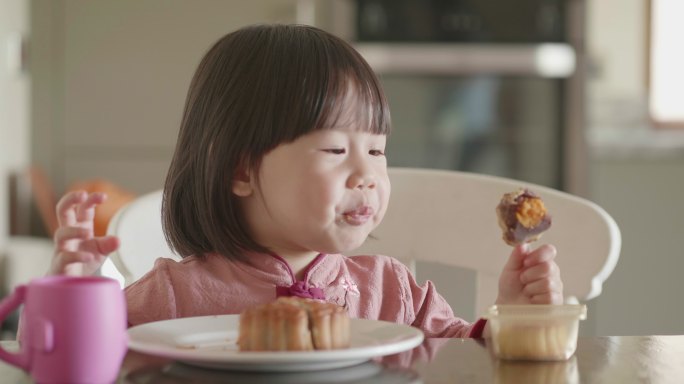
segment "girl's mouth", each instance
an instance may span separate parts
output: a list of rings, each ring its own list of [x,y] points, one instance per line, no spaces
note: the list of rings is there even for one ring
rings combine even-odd
[[[373,208],[369,206],[362,206],[355,209],[344,212],[343,215],[344,220],[347,224],[354,225],[362,225],[371,220],[374,214]]]

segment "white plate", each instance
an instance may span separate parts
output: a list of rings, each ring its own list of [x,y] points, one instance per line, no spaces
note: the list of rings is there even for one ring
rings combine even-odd
[[[258,371],[296,371],[338,368],[358,364],[373,358],[397,353],[414,348],[423,342],[423,333],[418,329],[405,325],[382,321],[359,319],[351,319],[351,347],[346,349],[318,351],[256,352],[240,352],[236,344],[238,333],[239,315],[221,315],[184,318],[148,323],[128,329],[129,339],[129,348],[136,351],[168,358],[194,365],[215,368]]]

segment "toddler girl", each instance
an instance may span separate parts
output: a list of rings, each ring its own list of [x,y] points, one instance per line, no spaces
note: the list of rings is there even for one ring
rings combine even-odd
[[[237,313],[282,295],[317,298],[345,306],[352,317],[384,320],[413,325],[423,330],[427,337],[481,337],[485,321],[472,325],[457,317],[430,281],[420,286],[405,266],[391,257],[378,255],[341,256],[361,245],[383,219],[390,195],[384,144],[391,128],[389,110],[377,77],[361,56],[344,41],[315,27],[295,25],[259,25],[243,28],[223,37],[206,53],[190,85],[177,145],[165,184],[162,211],[163,226],[168,242],[184,259],[180,262],[160,258],[149,273],[125,289],[130,325],[180,317]],[[57,246],[51,273],[91,274],[98,269],[107,254],[119,247],[116,237],[93,237],[92,222],[94,207],[104,201],[105,195],[76,192],[64,196],[57,205],[60,227],[56,235]],[[553,246],[543,246],[531,252],[522,246],[514,249],[500,277],[498,303],[561,303],[562,289]]]

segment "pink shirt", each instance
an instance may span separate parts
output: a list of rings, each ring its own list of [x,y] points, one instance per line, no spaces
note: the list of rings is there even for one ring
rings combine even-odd
[[[281,292],[294,284],[296,280],[287,263],[281,257],[255,253],[248,255],[253,265],[229,260],[218,255],[209,255],[204,261],[192,256],[177,262],[170,259],[158,259],[152,270],[125,290],[127,299],[129,324],[134,325],[154,321],[184,317],[223,314],[238,314],[249,307],[275,300],[277,287]],[[377,255],[349,257],[337,254],[326,255],[321,254],[307,267],[303,281],[296,285],[307,286],[317,293],[322,293],[326,300],[346,307],[351,317],[382,320],[412,325],[424,331],[426,337],[480,337],[484,323],[480,321],[472,325],[454,315],[450,306],[436,290],[434,284],[428,280],[424,285],[418,285],[410,272],[402,263],[390,257]]]

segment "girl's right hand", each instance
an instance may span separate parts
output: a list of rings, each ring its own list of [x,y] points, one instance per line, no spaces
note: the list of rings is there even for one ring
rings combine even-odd
[[[73,191],[63,196],[57,204],[56,209],[59,226],[55,233],[54,238],[56,246],[50,269],[48,273],[54,275],[62,274],[80,276],[91,275],[95,273],[105,261],[108,254],[116,250],[120,244],[118,238],[113,236],[94,237],[94,225],[95,207],[106,200],[106,193],[88,193],[84,191]]]

